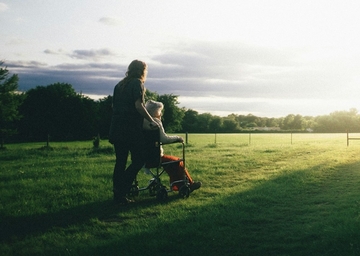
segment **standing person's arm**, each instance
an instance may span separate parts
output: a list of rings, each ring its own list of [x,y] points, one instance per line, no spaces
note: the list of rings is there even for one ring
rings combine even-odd
[[[149,124],[150,128],[158,128],[158,126],[157,124],[150,115],[144,106],[141,99],[139,98],[135,103],[135,107],[139,114],[140,113],[148,122],[149,120]]]

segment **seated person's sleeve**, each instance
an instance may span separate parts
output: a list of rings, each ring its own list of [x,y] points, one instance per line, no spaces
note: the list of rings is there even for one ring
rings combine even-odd
[[[160,142],[164,143],[162,144],[167,144],[176,142],[180,140],[182,138],[179,136],[170,136],[166,134],[162,124],[161,120],[154,118],[154,121],[159,125],[160,137]]]

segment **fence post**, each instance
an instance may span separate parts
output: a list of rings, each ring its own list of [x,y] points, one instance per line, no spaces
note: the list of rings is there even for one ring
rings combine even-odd
[[[186,144],[188,144],[188,132],[186,132]]]
[[[249,146],[251,143],[251,131],[249,134]]]
[[[349,146],[349,132],[347,130],[347,146]]]

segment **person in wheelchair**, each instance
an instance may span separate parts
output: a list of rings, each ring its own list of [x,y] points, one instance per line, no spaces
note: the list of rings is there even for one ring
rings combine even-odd
[[[160,133],[160,142],[163,144],[167,144],[177,142],[183,142],[183,138],[179,136],[171,136],[167,135],[162,124],[161,117],[164,106],[162,102],[152,101],[154,100],[150,100],[146,102],[145,107],[148,112],[156,123],[158,124]],[[196,182],[192,179],[188,171],[184,166],[184,164],[182,161],[170,164],[165,165],[164,169],[169,176],[171,185],[175,181],[179,180],[183,180],[185,176],[186,176],[190,184],[190,192],[200,188],[202,183],[198,181]],[[179,160],[179,158],[174,156],[169,155],[165,155],[162,146],[161,149],[161,159],[162,163],[168,162],[175,161]],[[149,120],[144,119],[143,125],[143,129],[149,129]],[[174,183],[172,187],[173,190],[177,191],[180,189],[180,185],[178,183]]]

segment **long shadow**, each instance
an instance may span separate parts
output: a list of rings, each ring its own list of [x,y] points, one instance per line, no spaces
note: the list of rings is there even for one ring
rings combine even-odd
[[[27,236],[38,235],[46,232],[54,228],[65,228],[75,224],[77,225],[88,221],[93,218],[97,218],[100,220],[108,220],[120,212],[128,211],[131,209],[142,207],[150,207],[160,203],[156,200],[155,196],[140,200],[142,202],[126,205],[121,205],[114,203],[113,199],[100,202],[95,202],[66,209],[57,212],[18,217],[8,216],[0,216],[0,242],[8,243],[12,241],[19,241]],[[164,203],[169,203],[178,198],[174,196],[170,196]]]
[[[109,214],[110,206],[109,202],[99,202],[80,206],[52,213],[40,214],[20,217],[6,216],[1,216],[0,233],[0,241],[4,242],[8,242],[12,240],[19,240],[29,235],[33,235],[42,233],[47,231],[52,228],[57,227],[65,227],[74,224],[83,222],[94,216],[95,216],[101,213],[97,209],[109,209],[103,214]]]
[[[358,220],[358,198],[360,198],[360,190],[347,189],[351,186],[355,186],[360,180],[359,170],[360,162],[347,165],[337,166],[336,171],[332,170],[319,181],[311,179],[313,172],[322,169],[319,165],[307,170],[299,170],[276,177],[270,180],[261,182],[251,190],[214,200],[210,200],[205,206],[189,209],[189,214],[185,216],[180,216],[175,222],[170,220],[139,233],[119,238],[114,237],[101,239],[101,243],[87,244],[86,248],[82,245],[75,249],[77,255],[218,255],[360,255],[360,224]],[[84,223],[93,218],[106,222],[116,222],[119,211],[126,211],[151,207],[158,203],[154,197],[126,207],[116,206],[111,200],[83,205],[58,212],[22,217],[3,216],[1,220],[0,235],[1,242],[9,243],[27,236],[40,234],[57,227],[67,227]],[[55,251],[45,247],[43,255],[49,255]],[[116,223],[119,229],[126,228],[126,220],[122,223]],[[343,218],[338,218],[343,214],[348,214],[349,218],[345,224]],[[344,209],[343,202],[349,202],[344,206],[354,204],[352,209]],[[174,195],[169,197],[169,203],[178,198]],[[325,201],[329,194],[334,198],[330,201]],[[134,241],[138,241],[139,246],[133,247]],[[195,195],[187,200],[197,200]],[[150,219],[148,225],[152,225]]]
[[[179,218],[176,222],[169,221],[139,234],[120,239],[112,239],[104,240],[102,246],[95,245],[82,253],[86,255],[96,255],[100,254],[113,255],[143,255],[266,255],[360,255],[360,224],[358,220],[358,211],[360,191],[349,187],[354,186],[360,181],[360,175],[356,174],[360,166],[360,162],[339,166],[321,179],[312,179],[313,172],[321,172],[321,166],[315,166],[307,170],[298,170],[261,183],[253,189],[214,201],[205,206],[190,210],[190,214],[183,218]],[[351,210],[343,208],[343,202],[347,202],[346,206],[354,204]],[[139,241],[139,247],[131,247],[135,241]],[[348,218],[342,218],[343,214],[347,214]],[[285,186],[280,189],[276,186]]]

